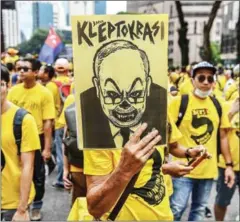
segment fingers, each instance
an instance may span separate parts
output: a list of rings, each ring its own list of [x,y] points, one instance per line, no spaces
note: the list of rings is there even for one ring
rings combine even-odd
[[[138,144],[138,149],[141,149],[146,146],[152,144],[156,145],[156,141],[159,142],[161,138],[161,137],[159,138],[158,136],[158,139],[156,139],[158,134],[158,130],[155,130],[151,132],[143,138],[142,138]],[[152,139],[153,140],[152,142],[154,143],[149,143]]]
[[[130,138],[130,142],[135,143],[137,143],[139,140],[142,134],[146,129],[147,127],[147,123],[143,123],[135,132]]]
[[[161,140],[161,136],[159,135],[155,137],[147,146],[142,149],[142,155],[144,156],[148,154],[151,149],[153,149],[156,144]]]

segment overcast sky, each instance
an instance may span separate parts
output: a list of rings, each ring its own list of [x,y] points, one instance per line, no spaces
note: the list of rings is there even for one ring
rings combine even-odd
[[[115,14],[121,11],[126,11],[127,3],[126,1],[107,1],[107,14]]]

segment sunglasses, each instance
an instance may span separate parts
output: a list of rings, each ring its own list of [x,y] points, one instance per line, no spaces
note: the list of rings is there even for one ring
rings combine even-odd
[[[19,67],[18,66],[17,71],[21,71],[23,69],[24,72],[28,72],[28,71],[32,69],[30,68],[25,66],[23,67]]]
[[[209,76],[207,77],[203,75],[200,75],[197,77],[199,82],[202,83],[207,79],[208,80],[208,84],[209,82],[210,84],[214,82],[214,77],[213,76]]]

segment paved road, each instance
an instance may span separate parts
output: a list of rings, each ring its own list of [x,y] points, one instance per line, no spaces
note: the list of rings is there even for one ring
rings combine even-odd
[[[57,189],[52,187],[51,185],[56,177],[56,171],[54,171],[47,180],[46,183],[46,191],[44,199],[44,204],[42,212],[43,212],[43,220],[46,221],[66,221],[70,208],[71,199],[71,195],[68,192],[61,189]],[[231,205],[228,210],[225,220],[235,221],[237,215],[239,215],[239,195],[237,191],[236,191],[233,198]],[[216,193],[215,190],[215,183],[214,186],[212,190],[209,202],[209,207],[212,209]],[[183,216],[182,220],[186,221],[188,217],[189,207],[189,205],[187,210]],[[206,221],[214,221],[214,218],[207,218]]]

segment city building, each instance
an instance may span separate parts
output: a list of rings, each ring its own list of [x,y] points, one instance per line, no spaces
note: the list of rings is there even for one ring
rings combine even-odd
[[[98,15],[102,15],[106,14],[106,3],[107,5],[106,1],[95,1],[95,14]]]
[[[178,42],[179,35],[178,34],[178,30],[180,27],[175,1],[127,1],[127,10],[128,12],[148,14],[168,14],[169,16],[169,65],[173,65],[177,66],[181,65],[181,54]],[[214,1],[181,1],[183,11],[185,20],[188,24],[188,32],[187,37],[189,40],[189,61],[190,63],[201,60],[200,53],[200,49],[203,44],[203,29],[204,25],[208,20],[209,15]],[[217,16],[214,21],[211,31],[210,36],[210,41],[215,42],[220,45],[221,43],[221,35],[222,25],[221,10],[219,10]]]
[[[32,7],[32,2],[30,1],[16,1],[16,6],[18,22],[18,29],[20,37],[19,36],[20,42],[20,43],[22,42],[30,39],[32,35],[33,31],[33,24]]]
[[[17,13],[16,9],[3,9],[2,12],[2,21],[4,40],[4,47],[6,48],[14,46],[17,46],[19,43],[20,38],[18,30]]]
[[[221,54],[221,58],[226,66],[228,64],[232,64],[236,63],[237,55],[237,24],[240,14],[239,1],[224,1],[223,0],[221,9],[222,11],[222,33]]]
[[[33,31],[39,28],[42,29],[49,29],[49,27],[53,25],[54,20],[53,19],[53,5],[49,2],[33,2],[32,4],[32,8],[33,26]]]
[[[53,27],[56,29],[65,29],[67,24],[66,23],[66,16],[64,6],[61,1],[51,1],[51,3],[53,6]]]
[[[93,15],[95,10],[95,6],[94,1],[69,1],[69,12],[70,16],[79,15]]]

